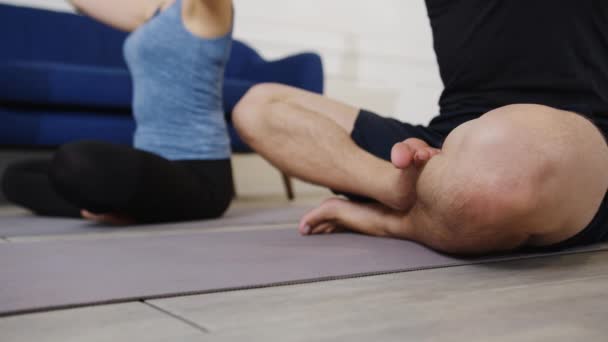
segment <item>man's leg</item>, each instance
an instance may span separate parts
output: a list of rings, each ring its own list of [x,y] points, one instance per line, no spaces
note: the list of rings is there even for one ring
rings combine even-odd
[[[368,234],[414,240],[441,251],[452,253],[474,254],[509,250],[522,246],[548,246],[569,239],[587,227],[596,215],[608,188],[608,148],[601,134],[590,122],[576,114],[536,105],[516,105],[500,108],[457,128],[445,141],[443,150],[426,164],[417,183],[417,200],[412,210],[406,213],[397,211],[378,205],[363,205],[339,199],[329,200],[303,218],[299,229],[303,234],[331,232],[339,226]]]
[[[236,106],[233,115],[233,121],[239,133],[250,146],[282,171],[307,181],[341,191],[366,196],[377,200],[392,208],[405,209],[409,208],[413,202],[413,186],[420,171],[413,166],[397,169],[394,165],[371,154],[358,147],[350,136],[360,110],[322,96],[287,86],[275,84],[263,84],[252,88]],[[414,154],[416,150],[406,148],[405,153]]]

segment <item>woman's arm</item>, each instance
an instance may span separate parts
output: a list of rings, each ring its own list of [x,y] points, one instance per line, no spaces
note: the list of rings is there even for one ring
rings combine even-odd
[[[133,31],[143,24],[163,2],[162,0],[72,0],[68,1],[79,11],[97,20],[120,30],[127,31]]]
[[[183,18],[185,26],[194,34],[206,38],[214,38],[228,33],[232,27],[233,15],[232,0],[183,0]]]

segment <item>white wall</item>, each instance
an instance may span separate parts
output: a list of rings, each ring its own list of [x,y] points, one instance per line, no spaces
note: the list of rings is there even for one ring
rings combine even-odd
[[[234,0],[237,13],[235,36],[252,44],[266,57],[272,58],[304,50],[314,50],[322,55],[326,69],[327,95],[346,102],[415,123],[425,123],[439,110],[436,104],[441,88],[441,84],[432,47],[431,33],[423,0],[377,0],[373,1],[351,0]],[[0,2],[47,8],[57,10],[69,11],[70,7],[65,0],[0,0]]]

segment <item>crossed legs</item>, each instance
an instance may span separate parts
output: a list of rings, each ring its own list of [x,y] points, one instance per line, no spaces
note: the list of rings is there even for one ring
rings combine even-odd
[[[408,164],[400,169],[358,147],[350,136],[359,110],[355,108],[321,96],[291,87],[275,84],[262,84],[251,89],[237,105],[233,113],[233,121],[240,134],[252,148],[281,170],[295,177],[339,191],[373,198],[392,208],[403,210],[409,209],[413,205],[415,193],[411,191],[419,172]],[[412,153],[405,145],[406,153]]]
[[[270,84],[257,87],[236,107],[234,121],[240,133],[253,148],[279,168],[297,177],[341,191],[363,195],[378,200],[373,204],[362,204],[340,199],[330,199],[301,219],[300,230],[303,234],[329,233],[341,227],[368,234],[414,240],[444,252],[472,254],[509,250],[522,246],[546,246],[568,239],[584,229],[594,217],[608,188],[608,149],[600,132],[586,119],[576,114],[539,105],[514,105],[500,108],[458,127],[447,138],[441,152],[432,149],[422,142],[411,139],[392,147],[392,164],[375,157],[358,147],[349,136],[356,118],[357,109],[321,97],[287,87]]]

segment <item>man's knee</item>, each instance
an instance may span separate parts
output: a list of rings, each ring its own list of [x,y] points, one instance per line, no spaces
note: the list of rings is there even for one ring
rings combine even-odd
[[[442,153],[431,161],[421,176],[418,187],[420,197],[433,211],[443,234],[437,242],[444,250],[477,252],[505,250],[524,244],[544,245],[559,242],[577,233],[590,221],[605,193],[608,181],[604,171],[608,166],[608,156],[602,136],[589,122],[577,115],[542,106],[516,105],[501,108],[455,129],[446,140]]]
[[[434,232],[433,236],[427,236],[427,243],[437,249],[451,253],[483,253],[513,249],[525,244],[531,235],[534,222],[535,212],[542,204],[547,182],[551,182],[554,164],[551,158],[545,158],[532,153],[530,142],[522,141],[518,127],[500,121],[480,120],[465,125],[454,131],[452,136],[447,139],[442,152],[428,163],[420,176],[418,184],[418,200],[425,211]]]
[[[232,119],[235,127],[243,139],[247,141],[254,139],[257,134],[263,134],[265,125],[271,120],[272,113],[271,106],[275,103],[280,102],[283,98],[283,92],[287,86],[274,83],[262,83],[254,86],[250,89],[236,105],[232,114]]]

